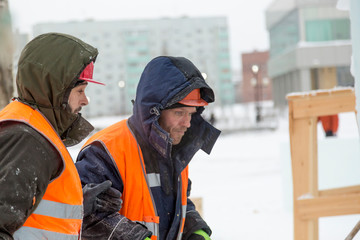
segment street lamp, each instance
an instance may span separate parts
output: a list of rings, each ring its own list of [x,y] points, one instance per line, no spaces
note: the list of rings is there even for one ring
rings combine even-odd
[[[262,87],[260,82],[259,81],[259,72],[260,68],[258,65],[254,64],[251,68],[253,74],[253,78],[251,80],[251,85],[255,88],[255,92],[256,110],[256,121],[258,124],[261,120],[261,109],[260,102],[261,94],[260,92]]]
[[[257,65],[252,65],[251,70],[252,68],[252,72],[255,74],[258,74],[259,70],[259,66]]]

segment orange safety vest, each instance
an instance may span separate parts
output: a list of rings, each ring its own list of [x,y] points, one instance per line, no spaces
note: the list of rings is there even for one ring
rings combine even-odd
[[[71,157],[61,139],[44,116],[38,111],[33,109],[25,104],[15,101],[5,107],[0,113],[0,122],[11,121],[15,121],[24,123],[32,127],[46,138],[55,148],[59,153],[62,158],[64,165],[64,169],[60,176],[50,182],[43,197],[34,212],[28,218],[22,227],[14,233],[14,239],[39,239],[76,240],[80,238],[80,233],[83,215],[83,209],[82,205],[83,199],[81,182],[75,166]]]
[[[160,186],[160,178],[155,174],[147,174],[145,168],[142,152],[135,138],[128,125],[126,120],[123,120],[94,134],[85,144],[83,148],[95,141],[101,143],[108,152],[113,161],[116,165],[124,186],[122,195],[123,203],[120,214],[133,221],[139,222],[143,224],[153,233],[152,240],[156,240],[159,236],[159,217],[157,213],[155,203],[151,192],[150,187],[155,186]],[[179,228],[178,235],[176,239],[180,240],[182,236],[185,221],[187,202],[188,172],[188,166],[181,172],[182,206],[182,217]]]

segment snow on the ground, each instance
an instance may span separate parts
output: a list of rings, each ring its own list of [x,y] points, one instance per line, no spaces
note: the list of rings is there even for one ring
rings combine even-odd
[[[192,197],[202,197],[203,203],[203,216],[213,230],[212,240],[244,239],[249,240],[263,240],[267,239],[286,240],[293,239],[292,198],[291,165],[289,144],[288,123],[286,117],[281,117],[277,130],[247,131],[240,131],[229,134],[225,134],[220,137],[210,155],[201,152],[197,153],[190,164],[190,177],[192,181]],[[360,166],[356,161],[359,155],[358,142],[358,133],[354,113],[340,114],[340,124],[338,136],[334,138],[325,138],[320,123],[318,127],[319,151],[319,169],[324,169],[329,172],[319,173],[319,186],[330,187],[324,183],[333,180],[334,168],[340,170],[344,154],[352,159],[348,160],[349,165],[343,169],[351,169],[351,173],[345,171],[341,184],[346,185],[350,180],[350,184],[360,184],[360,174],[356,174]],[[320,218],[319,227],[320,240],[333,240],[344,239],[360,218],[358,215]],[[104,118],[91,123],[95,125],[108,126],[122,118]],[[340,167],[333,165],[333,161],[321,160],[330,157],[323,152],[329,152],[340,160]],[[74,159],[81,145],[69,149]],[[330,185],[340,183],[334,180]],[[327,148],[340,148],[337,150],[331,149]],[[360,239],[359,235],[353,239]],[[337,151],[341,155],[336,155]],[[330,161],[332,165],[328,166]]]
[[[203,153],[198,153],[191,163],[190,174],[193,184],[192,195],[203,196],[204,206],[204,217],[213,230],[213,239],[219,240],[238,239],[291,239],[292,235],[291,213],[283,211],[282,194],[282,179],[278,145],[284,136],[279,135],[272,131],[248,132],[222,136],[217,143],[209,157]]]

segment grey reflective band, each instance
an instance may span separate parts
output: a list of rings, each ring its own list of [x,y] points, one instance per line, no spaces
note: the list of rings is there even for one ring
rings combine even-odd
[[[186,216],[187,205],[182,205],[182,218],[185,218]]]
[[[152,232],[152,236],[153,235],[157,237],[159,237],[159,227],[157,223],[151,222],[140,222],[148,228],[148,230]]]
[[[182,209],[181,218],[179,230],[178,235],[176,239],[179,240],[181,240],[183,232],[182,234],[181,230],[181,227],[184,221],[185,221],[186,215],[187,205],[182,205]]]
[[[23,239],[30,240],[48,239],[65,240],[78,240],[79,236],[77,235],[72,235],[55,232],[40,229],[22,226],[21,228],[16,231],[13,235],[14,240],[25,240]]]
[[[42,199],[33,214],[37,214],[47,216],[64,219],[82,219],[82,205],[72,205],[61,203],[56,202]]]
[[[148,181],[149,187],[159,187],[161,186],[160,175],[161,174],[151,173],[146,175]]]
[[[181,240],[182,238],[183,233],[181,232],[180,231],[177,237],[177,240]]]

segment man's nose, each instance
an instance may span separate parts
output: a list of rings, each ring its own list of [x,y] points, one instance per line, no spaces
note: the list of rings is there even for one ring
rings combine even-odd
[[[85,106],[89,104],[89,101],[86,95],[84,93],[81,99],[81,103],[80,101],[81,106]]]
[[[183,121],[183,125],[188,128],[191,126],[191,115],[188,115],[184,117]]]

